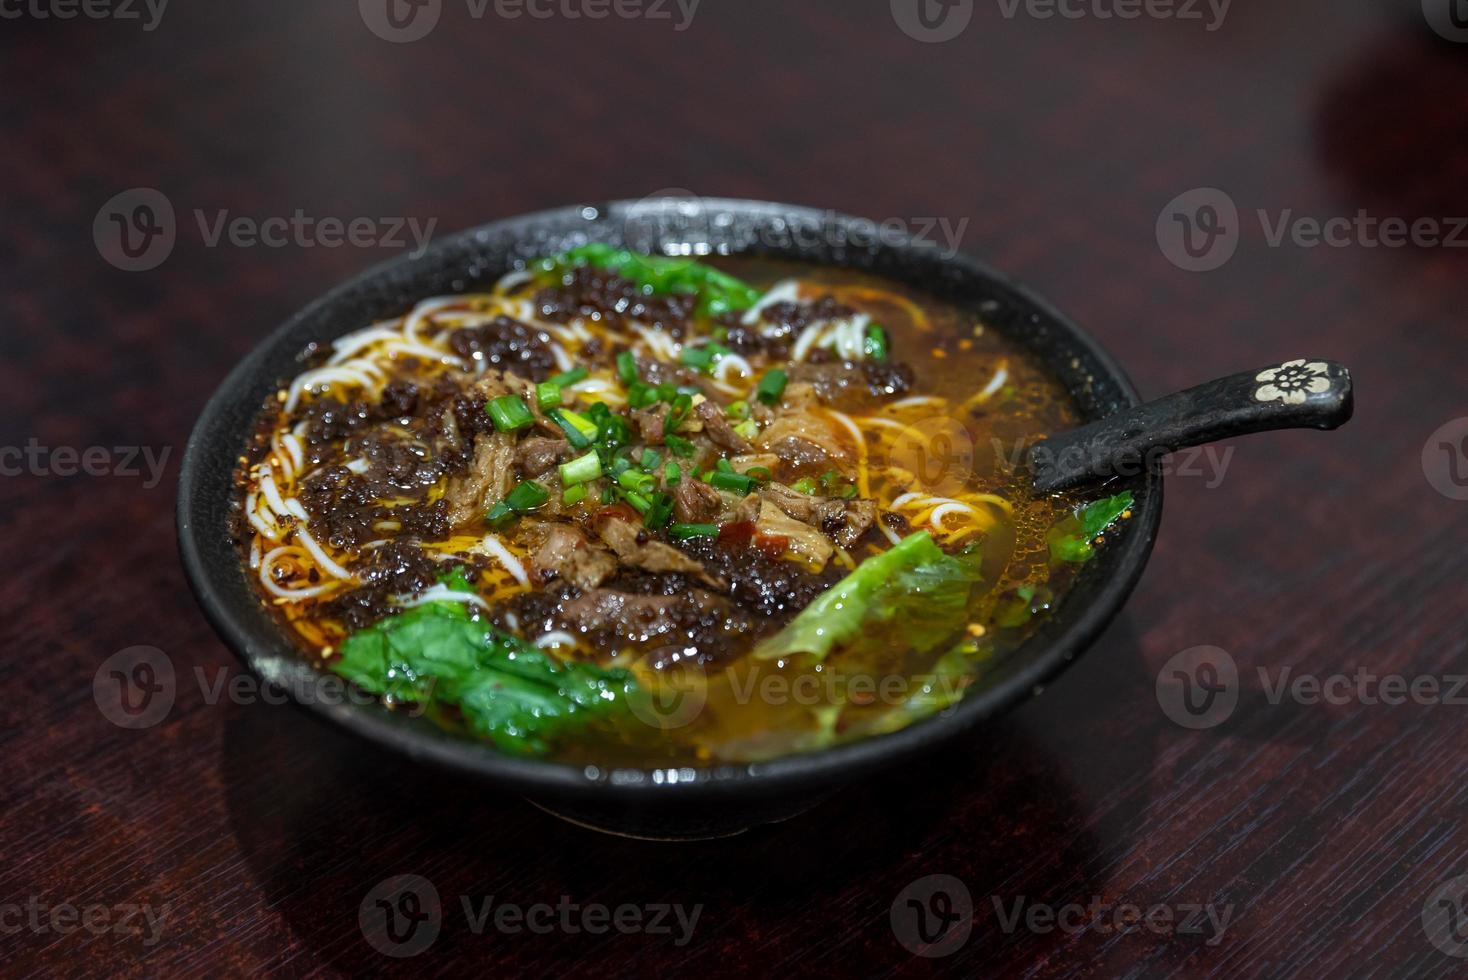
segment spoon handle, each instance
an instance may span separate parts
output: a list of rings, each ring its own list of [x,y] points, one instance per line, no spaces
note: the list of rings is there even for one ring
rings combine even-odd
[[[1146,403],[1037,443],[1029,454],[1035,489],[1049,493],[1118,476],[1136,475],[1166,452],[1245,434],[1285,428],[1335,429],[1350,419],[1353,409],[1352,382],[1347,368],[1335,362],[1301,358],[1256,371],[1249,371],[1219,379]]]

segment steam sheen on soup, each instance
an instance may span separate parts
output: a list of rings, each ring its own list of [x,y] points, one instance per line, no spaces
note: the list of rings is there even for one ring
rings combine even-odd
[[[1079,421],[1065,389],[974,315],[872,277],[817,266],[730,259],[703,261],[642,256],[592,243],[505,275],[490,292],[426,299],[407,312],[305,352],[306,369],[271,398],[239,471],[239,542],[252,579],[308,656],[388,704],[510,753],[584,764],[658,767],[752,762],[893,731],[954,704],[987,667],[1028,636],[1131,505],[1128,493],[1091,501],[1032,493],[1018,465],[1028,444]]]

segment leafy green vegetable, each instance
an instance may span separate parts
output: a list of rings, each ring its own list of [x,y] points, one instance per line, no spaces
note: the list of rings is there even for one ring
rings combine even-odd
[[[463,604],[456,602],[430,602],[391,616],[346,638],[331,669],[368,692],[398,701],[458,708],[469,728],[507,752],[538,755],[547,751],[549,739],[625,709],[625,701],[638,690],[630,673],[620,669],[607,670],[586,663],[563,663],[523,641],[470,618]],[[450,588],[462,590],[468,586],[461,577],[448,582]]]
[[[760,292],[736,278],[692,259],[642,255],[603,243],[590,243],[557,255],[541,259],[531,265],[532,270],[547,274],[563,275],[573,269],[587,266],[607,270],[632,281],[650,293],[693,295],[698,296],[698,314],[715,318],[726,313],[748,309],[760,300]]]
[[[759,645],[754,656],[768,660],[804,653],[821,662],[834,648],[860,638],[862,643],[888,645],[887,627],[901,631],[896,642],[917,654],[928,652],[951,638],[966,622],[973,588],[981,579],[981,553],[973,549],[952,557],[937,547],[927,532],[917,532],[886,551],[863,561],[856,569],[816,599],[782,631]]]
[[[1074,562],[1085,562],[1094,555],[1093,541],[1133,506],[1134,498],[1129,490],[1119,494],[1093,502],[1077,509],[1074,515],[1059,522],[1047,535],[1051,556],[1059,561]]]

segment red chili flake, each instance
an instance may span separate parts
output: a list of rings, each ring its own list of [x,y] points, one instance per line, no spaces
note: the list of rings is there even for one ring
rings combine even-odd
[[[790,541],[789,537],[785,535],[760,535],[754,539],[754,544],[763,554],[772,559],[778,559],[788,549]]]
[[[753,522],[743,521],[726,524],[721,527],[719,535],[719,542],[739,545],[747,545],[756,531],[756,526]]]

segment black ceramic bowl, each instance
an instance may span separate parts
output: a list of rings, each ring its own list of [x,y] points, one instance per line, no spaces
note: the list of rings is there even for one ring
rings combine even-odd
[[[980,315],[985,323],[1023,346],[1065,384],[1087,421],[1136,405],[1138,397],[1124,373],[1090,336],[1043,301],[969,258],[946,256],[930,244],[886,235],[874,243],[868,223],[794,206],[763,202],[705,199],[694,202],[590,204],[507,219],[436,241],[421,257],[390,261],[333,290],[288,321],[239,364],[207,405],[188,443],[180,480],[178,527],[184,569],[206,615],[225,641],[259,678],[284,690],[309,710],[374,744],[449,770],[446,776],[520,793],[558,814],[602,829],[648,837],[686,837],[724,834],[794,815],[847,782],[925,751],[1036,694],[1089,645],[1120,609],[1145,567],[1161,517],[1162,481],[1155,469],[1127,482],[1136,499],[1132,519],[1081,573],[1075,587],[1033,637],[971,688],[955,707],[903,730],[833,749],[746,766],[673,770],[586,769],[501,755],[486,745],[451,737],[425,720],[387,710],[363,698],[347,699],[297,652],[249,583],[230,535],[233,472],[260,406],[282,381],[298,372],[297,356],[310,342],[327,342],[374,320],[400,315],[423,297],[483,288],[523,261],[593,240],[654,252],[767,256],[847,267],[888,277]]]

